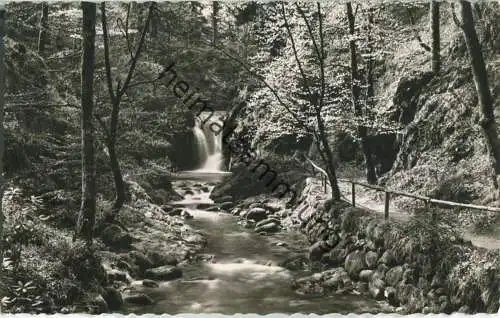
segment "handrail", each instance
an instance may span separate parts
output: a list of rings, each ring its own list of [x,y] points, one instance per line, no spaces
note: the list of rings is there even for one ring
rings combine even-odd
[[[423,196],[385,188],[380,186],[365,183],[350,179],[338,178],[337,180],[341,182],[346,182],[351,183],[352,187],[352,201],[353,207],[355,204],[355,185],[359,185],[365,187],[378,191],[385,192],[385,217],[388,218],[389,212],[389,201],[391,195],[396,195],[415,199],[424,201],[427,204],[439,204],[453,207],[457,207],[466,208],[485,211],[496,212],[500,212],[500,208],[470,204],[461,203],[449,201],[441,200]],[[305,155],[306,160],[317,170],[323,174],[326,178],[326,182],[328,182],[328,176],[325,170],[321,168]],[[325,191],[326,193],[326,186]]]

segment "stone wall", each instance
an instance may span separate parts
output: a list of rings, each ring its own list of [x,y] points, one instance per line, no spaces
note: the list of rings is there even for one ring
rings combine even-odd
[[[444,236],[441,227],[425,226],[419,227],[415,220],[402,224],[385,221],[382,215],[355,208],[346,203],[334,203],[320,199],[320,194],[313,180],[307,180],[302,196],[302,202],[292,212],[284,224],[294,225],[306,234],[311,244],[309,256],[311,261],[320,263],[329,270],[298,281],[296,288],[304,288],[314,286],[328,292],[349,292],[354,290],[380,300],[384,299],[390,304],[405,312],[441,312],[450,313],[456,311],[470,313],[481,312],[496,313],[499,309],[500,251],[487,251],[477,249],[457,236]],[[430,232],[432,241],[424,239]]]

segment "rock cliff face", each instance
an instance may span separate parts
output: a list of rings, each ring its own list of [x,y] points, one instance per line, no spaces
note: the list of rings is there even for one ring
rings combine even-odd
[[[456,311],[469,313],[480,312],[496,313],[499,309],[500,289],[500,273],[499,252],[488,252],[474,248],[471,244],[450,233],[445,235],[446,231],[412,223],[402,224],[386,221],[381,216],[350,206],[346,203],[318,202],[318,190],[310,178],[301,196],[302,203],[294,209],[284,224],[290,227],[295,226],[305,233],[312,244],[310,250],[310,261],[320,262],[329,269],[318,275],[299,280],[296,284],[296,288],[309,289],[313,286],[321,286],[322,291],[337,292],[348,292],[354,289],[377,299],[384,299],[393,306],[400,306],[400,311],[415,312],[443,312],[448,313]]]

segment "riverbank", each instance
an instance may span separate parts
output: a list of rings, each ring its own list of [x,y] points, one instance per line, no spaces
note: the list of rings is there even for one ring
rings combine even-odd
[[[401,313],[476,312],[498,312],[500,267],[498,263],[500,251],[477,248],[462,239],[460,233],[454,232],[452,224],[447,224],[445,220],[437,220],[433,224],[430,211],[423,210],[408,222],[386,221],[381,216],[353,207],[346,203],[332,205],[325,197],[318,180],[307,178],[299,203],[295,208],[286,208],[284,204],[274,212],[269,200],[264,197],[250,201],[260,201],[260,207],[255,203],[242,203],[228,209],[230,213],[241,216],[243,224],[258,231],[273,232],[281,229],[298,230],[307,235],[310,244],[309,261],[316,263],[317,273],[296,281],[295,288],[303,293],[314,295],[329,295],[337,293],[354,293],[385,301]],[[224,207],[229,207],[229,203],[220,203]]]

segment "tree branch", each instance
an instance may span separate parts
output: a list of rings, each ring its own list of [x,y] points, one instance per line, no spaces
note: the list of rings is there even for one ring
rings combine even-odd
[[[101,2],[101,19],[103,34],[104,50],[105,66],[107,85],[111,101],[114,102],[115,98],[116,98],[114,92],[112,80],[111,69],[109,54],[109,41],[107,23],[105,4],[105,2]]]
[[[301,75],[304,81],[309,98],[310,103],[314,102],[313,101],[313,95],[310,86],[308,82],[308,79],[302,67],[302,63],[300,61],[296,48],[295,42],[289,25],[286,16],[285,8],[284,3],[285,2],[281,1],[282,12],[283,20],[284,18],[285,27],[290,38],[294,55],[296,61]]]
[[[163,71],[158,74],[156,78],[149,80],[141,81],[133,83],[130,83],[128,86],[128,88],[132,88],[133,87],[142,85],[146,84],[150,84],[154,83],[164,77],[166,70],[164,69]]]
[[[116,95],[119,97],[121,97],[127,89],[134,72],[135,68],[144,44],[146,34],[148,31],[151,18],[154,6],[154,1],[149,5],[148,14],[144,27],[142,31],[141,36],[130,66],[127,76],[123,85]]]

